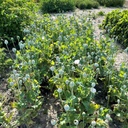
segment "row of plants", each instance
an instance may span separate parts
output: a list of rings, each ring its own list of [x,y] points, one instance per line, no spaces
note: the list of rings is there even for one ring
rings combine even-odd
[[[62,15],[57,16],[43,15],[42,18],[35,16],[34,22],[28,29],[26,37],[24,38],[25,42],[19,39],[19,51],[15,47],[11,49],[17,58],[13,60],[12,72],[8,80],[8,89],[11,95],[11,96],[7,98],[1,95],[0,108],[0,124],[4,127],[16,127],[24,124],[27,126],[31,126],[32,120],[40,109],[43,102],[43,93],[41,93],[44,88],[50,89],[52,93],[54,89],[53,96],[59,100],[62,112],[58,116],[58,120],[51,120],[52,125],[56,125],[61,128],[70,127],[74,128],[77,127],[101,127],[107,127],[109,122],[111,119],[111,114],[115,114],[115,117],[124,123],[127,123],[128,114],[127,103],[128,105],[127,95],[128,87],[127,89],[128,81],[127,77],[128,75],[128,70],[123,64],[118,72],[113,66],[114,62],[114,53],[115,49],[113,44],[110,39],[100,39],[100,41],[97,41],[93,33],[93,28],[92,23],[83,16],[76,16],[76,15],[69,17]],[[103,97],[103,103],[99,102],[96,97],[101,93]],[[47,86],[43,83],[46,78],[48,82]],[[4,40],[5,45],[8,45],[8,41]],[[110,106],[114,104],[114,108],[112,110]],[[102,84],[99,83],[99,79],[100,80]]]
[[[128,28],[127,30],[128,26],[128,10],[122,10],[124,11],[119,10],[115,10],[111,12],[106,15],[105,19],[102,24],[102,26],[106,31],[109,35],[111,37],[115,39],[116,40],[126,48],[127,46],[128,48]]]
[[[122,7],[124,4],[125,0],[41,0],[41,9],[43,13],[56,13],[61,12],[74,11],[74,10],[76,7],[80,9],[85,9],[98,8],[101,4],[101,6],[114,7]]]

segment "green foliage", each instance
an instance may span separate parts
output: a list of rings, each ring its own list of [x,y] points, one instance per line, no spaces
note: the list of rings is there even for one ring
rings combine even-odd
[[[23,31],[26,26],[30,24],[31,20],[33,19],[32,17],[32,13],[35,12],[35,5],[37,5],[33,3],[32,0],[4,0],[0,0],[0,38],[3,42],[6,39],[10,40],[11,37],[13,37],[15,41],[17,41],[16,36],[20,36],[21,39],[23,39],[24,35]]]
[[[12,61],[13,60],[9,59],[9,56],[8,58],[6,52],[5,54],[5,49],[4,48],[0,48],[0,78],[1,78],[5,77],[7,72],[5,71],[9,69],[8,68],[12,65]]]
[[[96,14],[99,16],[104,16],[105,14],[105,12],[101,11],[100,11]]]
[[[85,9],[98,8],[99,7],[99,3],[97,1],[93,0],[75,0],[76,7],[81,9]]]
[[[101,5],[109,7],[122,7],[125,1],[126,0],[97,0],[100,4]]]
[[[127,47],[128,45],[128,28],[127,30],[128,26],[128,10],[121,11],[119,10],[115,10],[107,14],[105,20],[103,22],[102,27],[105,28],[108,33],[111,37],[113,37],[120,43],[125,47]]]
[[[56,13],[60,12],[73,11],[75,8],[74,1],[72,0],[44,0],[42,1],[42,5],[41,9],[43,13]]]

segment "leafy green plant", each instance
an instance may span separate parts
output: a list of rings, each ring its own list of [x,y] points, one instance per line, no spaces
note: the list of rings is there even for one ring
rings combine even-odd
[[[97,1],[91,0],[75,0],[76,7],[81,9],[85,9],[98,8],[99,7],[99,3]]]
[[[99,16],[104,16],[105,14],[105,12],[101,11],[100,11],[96,14]]]
[[[9,68],[12,64],[12,60],[8,58],[10,57],[8,56],[7,55],[4,48],[0,48],[0,78],[1,78],[5,77],[7,72],[5,71],[8,70],[9,70]]]
[[[75,7],[73,0],[68,1],[70,0],[44,0],[42,1],[42,5],[41,9],[43,13],[56,13],[61,12],[72,11],[76,8]]]
[[[128,23],[128,17],[127,13],[128,15],[128,10],[121,11],[119,10],[115,10],[107,14],[105,19],[102,24],[102,26],[110,36],[114,38],[125,47],[127,47],[128,45],[127,31]]]
[[[29,25],[33,18],[32,14],[33,14],[34,11],[35,13],[35,6],[37,5],[30,0],[29,1],[27,0],[1,0],[0,3],[0,18],[1,16],[0,21],[0,39],[1,39],[3,43],[6,38],[10,43],[12,45],[10,38],[13,38],[15,43],[16,41],[17,43],[17,38],[15,37],[20,36],[20,37],[22,40],[24,36],[24,32],[23,31],[27,25]]]
[[[97,0],[100,4],[101,5],[109,7],[122,7],[124,4],[125,0]]]

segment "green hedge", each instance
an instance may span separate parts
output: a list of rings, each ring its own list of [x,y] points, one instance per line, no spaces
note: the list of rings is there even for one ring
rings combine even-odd
[[[99,7],[99,3],[97,1],[91,0],[76,0],[75,3],[77,8],[81,9],[85,9],[98,8]]]
[[[43,0],[41,9],[43,13],[56,13],[60,12],[73,11],[75,8],[74,1],[72,0]]]
[[[27,26],[25,25],[29,25],[29,24],[32,19],[32,10],[34,13],[35,9],[35,5],[37,5],[31,0],[0,0],[0,39],[4,41],[5,39],[10,40],[10,37],[13,37],[15,41],[16,39],[17,38],[15,37],[20,36],[22,40],[23,37],[24,35],[23,33],[23,29]]]
[[[128,45],[128,10],[121,11],[119,10],[115,10],[107,14],[105,20],[104,20],[102,25],[106,30],[109,34],[112,38],[113,37],[125,47],[127,47]]]
[[[122,7],[125,1],[126,0],[97,0],[100,4],[101,5],[109,7],[118,7],[116,6],[121,7]]]

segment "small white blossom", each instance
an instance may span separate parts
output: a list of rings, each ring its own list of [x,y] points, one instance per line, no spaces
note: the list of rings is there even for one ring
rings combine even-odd
[[[75,119],[74,122],[75,125],[77,126],[79,123],[79,121]]]
[[[87,76],[87,74],[85,73],[83,73],[83,78],[86,78]]]
[[[19,84],[22,85],[22,80],[19,80]]]
[[[118,99],[117,101],[118,105],[120,103],[120,99]]]
[[[75,59],[74,64],[78,65],[80,62],[80,60],[76,60]]]
[[[57,92],[61,93],[62,91],[62,89],[60,88],[58,88]]]
[[[91,124],[93,126],[97,125],[96,124],[96,121],[92,121]]]
[[[5,39],[4,44],[8,45],[8,40],[6,40]]]
[[[57,121],[56,123],[56,120],[52,119],[51,122],[51,123],[53,126],[56,125]]]
[[[69,85],[71,89],[72,88],[76,85],[75,84],[72,80]]]
[[[10,82],[10,86],[13,86],[14,84],[14,82]]]
[[[50,69],[52,72],[56,69],[55,68],[54,66],[51,66]]]
[[[32,64],[34,65],[35,64],[35,60],[32,60]]]
[[[56,60],[58,62],[60,62],[60,59],[57,55]]]
[[[64,82],[68,85],[69,84],[69,80],[67,80]]]
[[[86,113],[84,112],[82,112],[82,116],[85,116]]]
[[[12,48],[12,50],[15,54],[16,51],[16,48]]]
[[[24,47],[24,44],[23,43],[19,43],[20,50],[21,49],[25,48]]]
[[[92,87],[91,87],[90,91],[93,93],[96,93],[96,89]]]
[[[100,64],[96,63],[94,65],[96,68],[100,66],[98,65]]]
[[[111,118],[109,114],[106,114],[106,118],[107,120],[111,120]]]
[[[61,68],[59,71],[60,76],[61,74],[62,76],[64,72]]]
[[[29,73],[28,75],[27,73],[25,77],[27,78],[25,79],[27,79],[31,78],[30,77]]]
[[[64,104],[64,109],[65,111],[69,111],[70,107],[67,103],[65,106]]]
[[[75,69],[74,65],[73,67],[72,65],[72,71],[76,70]]]
[[[46,39],[44,38],[46,37],[42,36],[42,40]]]
[[[94,88],[96,84],[93,82],[92,82],[91,86]]]

